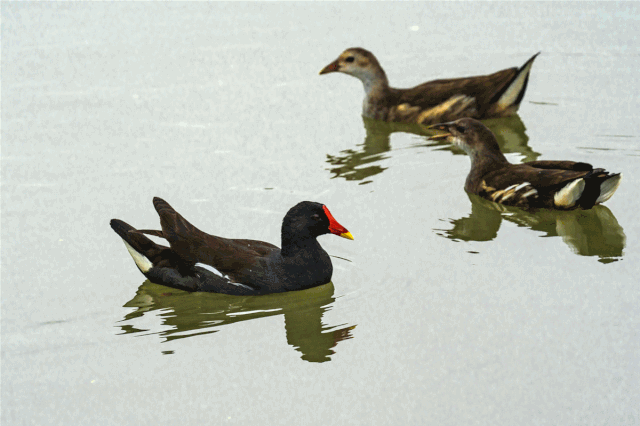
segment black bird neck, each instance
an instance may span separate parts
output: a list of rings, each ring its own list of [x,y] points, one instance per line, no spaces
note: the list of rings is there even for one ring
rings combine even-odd
[[[296,232],[292,229],[283,225],[281,239],[281,255],[284,257],[290,257],[298,255],[301,253],[313,253],[322,251],[322,249],[315,236],[314,236],[307,232]]]

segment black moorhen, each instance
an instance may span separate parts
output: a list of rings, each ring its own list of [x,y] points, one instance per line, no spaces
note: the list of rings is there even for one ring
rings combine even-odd
[[[139,269],[150,281],[183,290],[212,292],[236,295],[259,295],[306,289],[327,283],[331,280],[333,268],[329,255],[325,252],[316,239],[320,235],[330,233],[352,240],[352,234],[335,220],[325,205],[316,202],[304,201],[291,208],[284,217],[281,230],[282,249],[262,241],[239,239],[228,239],[204,233],[190,223],[162,199],[155,197],[152,202],[160,217],[162,230],[137,230],[119,219],[112,219],[110,223],[113,230],[121,237]],[[171,247],[158,245],[143,234],[165,238]]]
[[[588,209],[611,198],[619,186],[622,177],[621,173],[610,173],[601,168],[594,169],[591,164],[568,161],[535,161],[519,164],[512,164],[503,156],[493,133],[479,121],[467,117],[453,122],[436,124],[429,127],[448,132],[435,136],[431,139],[444,139],[462,148],[471,158],[471,169],[465,184],[465,191],[498,203],[529,209],[538,208],[547,208],[565,210],[580,208]]]
[[[364,85],[365,97],[363,104],[363,116],[383,121],[428,124],[468,117],[483,119],[512,115],[516,113],[525,93],[532,64],[539,53],[535,54],[520,68],[510,68],[488,75],[430,81],[409,89],[399,89],[390,87],[385,72],[374,55],[363,48],[356,47],[347,49],[334,61],[322,69],[319,74],[341,72],[359,78]]]

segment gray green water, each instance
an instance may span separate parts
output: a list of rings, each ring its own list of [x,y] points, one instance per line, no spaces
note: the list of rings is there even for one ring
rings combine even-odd
[[[638,160],[640,155],[639,7],[632,3],[3,3],[2,8],[2,110],[1,419],[3,425],[254,424],[308,425],[469,424],[492,425],[631,425],[640,423],[640,293],[638,284],[640,249]],[[509,160],[560,159],[584,161],[625,174],[620,189],[606,205],[590,211],[525,213],[468,197],[462,189],[470,161],[462,152],[428,140],[420,127],[372,122],[359,117],[363,93],[360,82],[345,75],[317,76],[319,70],[350,46],[362,46],[376,53],[394,86],[405,88],[430,79],[487,73],[521,64],[539,50],[519,117],[489,122]],[[355,237],[355,242],[324,235],[320,242],[334,258],[334,283],[305,292],[254,298],[184,293],[146,282],[107,221],[115,216],[143,229],[159,224],[150,199],[161,195],[195,225],[214,234],[279,243],[280,220],[289,207],[304,199],[324,202]]]

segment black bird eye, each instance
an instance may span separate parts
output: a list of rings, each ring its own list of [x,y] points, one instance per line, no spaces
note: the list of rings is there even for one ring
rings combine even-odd
[[[460,125],[456,126],[456,130],[460,133],[464,134],[466,130],[467,129],[463,126]]]
[[[346,58],[345,61],[349,63],[354,62],[355,58],[352,56],[350,56]]]
[[[312,218],[315,220],[319,220],[320,218],[319,214],[315,214],[311,216],[313,217]]]

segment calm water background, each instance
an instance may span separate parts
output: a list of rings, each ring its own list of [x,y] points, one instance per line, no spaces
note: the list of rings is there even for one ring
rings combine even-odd
[[[538,425],[640,424],[639,202],[640,111],[640,10],[635,3],[338,3],[115,3],[3,3],[2,10],[2,425],[222,424],[351,425],[425,424]],[[605,206],[588,212],[538,213],[504,210],[465,194],[462,188],[470,160],[459,151],[428,141],[420,127],[362,121],[360,114],[363,91],[359,81],[344,75],[317,76],[319,70],[351,45],[369,48],[379,57],[393,85],[405,88],[429,79],[480,74],[520,65],[539,50],[519,117],[491,122],[510,161],[571,158],[625,173],[621,188]],[[278,243],[281,219],[289,207],[304,199],[323,201],[356,238],[353,242],[325,235],[320,242],[334,257],[334,283],[305,292],[255,298],[183,293],[145,282],[107,221],[115,216],[144,229],[158,226],[150,198],[161,195],[202,230],[229,237],[246,237]]]

